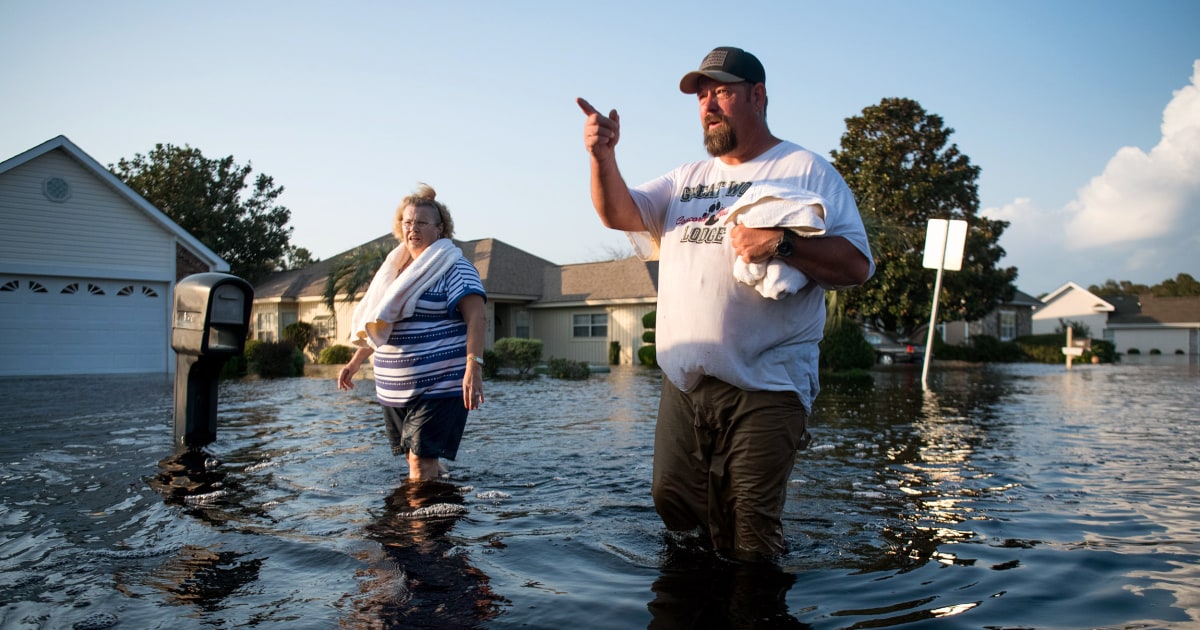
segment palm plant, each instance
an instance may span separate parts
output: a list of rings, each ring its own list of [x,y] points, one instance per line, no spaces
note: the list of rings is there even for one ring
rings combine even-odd
[[[323,298],[326,305],[331,311],[335,310],[335,303],[338,295],[343,295],[343,302],[353,302],[356,296],[368,287],[374,275],[393,248],[393,244],[385,241],[375,241],[364,245],[344,254],[332,261],[330,273],[327,277]]]

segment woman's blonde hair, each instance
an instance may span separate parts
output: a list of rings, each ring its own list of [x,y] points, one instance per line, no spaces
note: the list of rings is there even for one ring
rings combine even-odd
[[[436,200],[436,191],[430,186],[420,181],[415,191],[402,199],[395,213],[393,229],[393,235],[403,243],[403,237],[402,220],[404,209],[411,205],[415,208],[424,207],[432,208],[438,213],[441,224],[441,229],[439,233],[439,238],[452,238],[454,233],[453,220],[446,205]]]

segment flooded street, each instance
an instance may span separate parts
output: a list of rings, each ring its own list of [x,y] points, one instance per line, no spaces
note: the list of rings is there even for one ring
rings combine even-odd
[[[446,482],[406,486],[404,462],[391,456],[369,382],[339,393],[330,379],[243,380],[221,384],[217,441],[194,461],[177,458],[172,447],[172,380],[165,377],[0,378],[0,628],[560,628],[817,627],[1058,628],[1193,627],[1200,622],[1200,427],[1200,367],[1163,356],[1160,363],[1065,367],[1027,364],[934,369],[923,393],[919,365],[873,372],[868,379],[826,380],[813,420],[813,447],[799,455],[792,475],[784,525],[791,552],[774,568],[729,565],[664,531],[649,498],[654,419],[661,374],[627,366],[585,381],[487,381],[487,406],[471,415],[459,455]]]

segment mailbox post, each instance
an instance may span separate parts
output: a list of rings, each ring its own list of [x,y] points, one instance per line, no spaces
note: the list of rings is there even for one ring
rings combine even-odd
[[[216,418],[219,376],[225,361],[244,352],[253,298],[253,288],[245,280],[229,274],[210,272],[191,275],[178,282],[175,289],[172,347],[177,355],[175,380],[174,437],[176,445],[196,449],[214,441],[216,436]]]

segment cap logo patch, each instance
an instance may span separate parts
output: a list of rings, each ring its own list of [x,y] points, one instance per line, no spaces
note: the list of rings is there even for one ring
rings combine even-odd
[[[723,68],[729,51],[721,50],[714,50],[706,56],[701,66],[701,69],[718,68]]]

